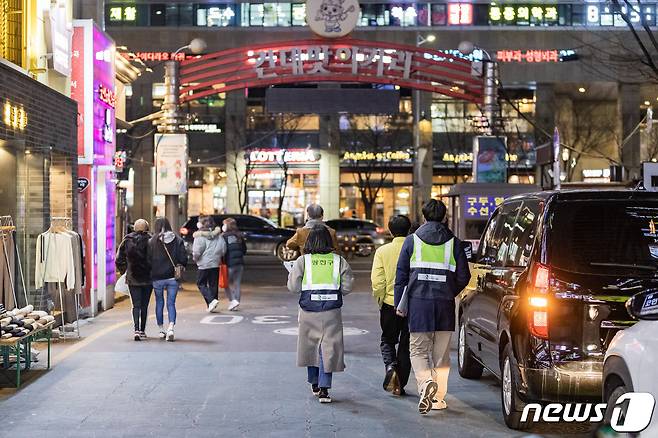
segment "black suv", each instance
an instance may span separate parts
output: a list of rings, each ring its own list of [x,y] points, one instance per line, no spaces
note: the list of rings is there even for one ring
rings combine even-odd
[[[335,219],[326,221],[327,225],[335,230],[339,241],[339,246],[343,246],[347,245],[356,255],[366,257],[372,254],[377,247],[383,245],[391,240],[391,236],[386,229],[374,222],[369,220],[351,219],[346,218],[344,219]]]
[[[284,261],[294,260],[299,256],[298,252],[288,249],[285,244],[296,232],[290,229],[277,227],[275,224],[267,219],[252,215],[236,214],[222,214],[220,215],[213,215],[213,219],[218,226],[222,225],[223,220],[230,217],[235,219],[239,228],[246,240],[248,254],[273,255]],[[189,254],[191,253],[193,240],[193,233],[198,230],[198,216],[192,216],[188,220],[179,230]]]
[[[472,280],[462,295],[458,307],[458,369],[462,377],[476,379],[487,369],[501,380],[501,403],[505,422],[511,428],[522,429],[530,425],[519,421],[525,403],[560,401],[601,401],[603,358],[607,347],[616,332],[633,324],[623,305],[629,297],[643,290],[658,287],[658,194],[640,191],[581,190],[526,194],[507,199],[490,218],[471,266]]]

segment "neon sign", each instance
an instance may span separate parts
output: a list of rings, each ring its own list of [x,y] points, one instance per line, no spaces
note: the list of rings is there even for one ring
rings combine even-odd
[[[268,150],[257,150],[249,152],[249,161],[253,163],[266,164],[273,163],[315,163],[319,161],[319,154],[316,154],[314,151],[305,149],[290,149],[286,150],[280,149],[272,149]]]
[[[489,18],[490,24],[521,25],[557,25],[559,16],[557,6],[543,5],[508,5],[504,6],[494,5],[489,6]]]
[[[498,62],[512,62],[521,63],[525,62],[530,63],[556,63],[560,61],[560,56],[559,51],[555,49],[549,50],[500,50],[496,52],[496,58]]]
[[[114,22],[132,22],[136,21],[137,15],[137,8],[134,6],[125,6],[123,7],[119,6],[111,6],[108,11],[108,15],[109,21]]]
[[[367,151],[361,151],[357,152],[345,152],[342,158],[343,161],[407,161],[411,159],[411,153],[404,151],[371,152]]]
[[[28,122],[28,118],[27,113],[23,107],[14,105],[7,101],[4,106],[4,124],[9,128],[17,129],[23,131],[27,126]]]
[[[138,59],[144,61],[163,61],[172,60],[181,61],[185,59],[190,59],[195,57],[198,55],[191,55],[180,52],[180,53],[175,54],[172,52],[166,52],[163,51],[159,52],[146,52],[126,53],[122,53],[122,56],[129,60],[134,60]]]
[[[473,5],[468,3],[449,3],[448,6],[448,25],[469,25],[473,24]]]
[[[100,84],[99,87],[99,100],[105,103],[111,107],[115,109],[116,101],[116,93],[108,88]]]

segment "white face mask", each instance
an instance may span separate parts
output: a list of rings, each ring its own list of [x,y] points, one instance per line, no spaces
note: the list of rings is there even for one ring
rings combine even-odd
[[[223,232],[227,232],[228,228],[226,224],[223,224],[222,226],[222,230]]]
[[[202,228],[202,224],[201,222],[197,222],[197,228],[200,229]]]

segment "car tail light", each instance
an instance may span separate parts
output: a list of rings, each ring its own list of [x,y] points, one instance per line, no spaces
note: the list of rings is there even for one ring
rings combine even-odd
[[[376,232],[379,234],[384,234],[386,233],[386,229],[384,227],[378,226],[376,228]]]
[[[547,295],[550,285],[550,272],[549,268],[543,265],[537,263],[535,271],[533,284],[533,292],[529,299],[529,315],[528,322],[530,331],[532,335],[543,339],[548,339],[548,315],[549,299]]]
[[[180,235],[183,236],[188,236],[186,235],[190,232],[189,231],[187,228],[183,227],[182,226],[179,230]]]

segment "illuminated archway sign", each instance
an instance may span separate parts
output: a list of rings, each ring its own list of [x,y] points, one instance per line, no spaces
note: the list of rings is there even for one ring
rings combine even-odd
[[[180,99],[184,102],[239,89],[285,84],[326,82],[384,84],[436,93],[459,99],[481,104],[483,100],[483,79],[472,75],[472,62],[442,51],[387,42],[374,42],[348,38],[328,39],[324,38],[279,42],[225,50],[182,61],[180,71],[182,85]]]

